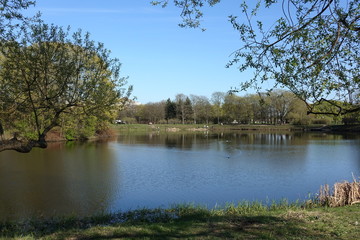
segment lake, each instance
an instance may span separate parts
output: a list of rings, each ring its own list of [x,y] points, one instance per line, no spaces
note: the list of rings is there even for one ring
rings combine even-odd
[[[312,193],[317,193],[321,185],[346,180],[352,180],[352,174],[360,177],[360,134],[298,133],[288,132],[280,133],[251,132],[216,133],[202,132],[189,134],[169,133],[157,133],[129,135],[122,135],[109,141],[78,143],[54,143],[49,145],[48,149],[34,149],[30,154],[23,154],[11,151],[0,152],[0,220],[15,220],[40,216],[44,217],[68,215],[74,214],[84,216],[100,213],[129,210],[144,207],[168,207],[174,204],[191,203],[202,205],[211,208],[245,200],[269,202],[285,198],[290,201],[305,200]]]

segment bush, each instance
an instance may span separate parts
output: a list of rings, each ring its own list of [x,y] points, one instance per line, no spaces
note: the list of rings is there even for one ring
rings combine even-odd
[[[137,120],[134,118],[130,117],[126,117],[122,119],[126,124],[137,124]]]
[[[331,123],[331,120],[327,118],[324,118],[320,119],[315,119],[311,120],[312,125],[313,124],[316,124],[327,125]]]
[[[38,134],[36,133],[35,128],[31,126],[31,125],[28,121],[24,120],[18,120],[14,122],[14,129],[16,129],[16,135],[21,138],[36,140],[38,138]]]
[[[321,205],[326,206],[335,207],[355,204],[360,202],[360,182],[357,182],[355,178],[353,182],[349,182],[345,181],[341,183],[335,183],[332,191],[330,190],[329,185],[322,186],[319,194],[318,199]]]
[[[90,117],[85,117],[77,119],[66,119],[66,120],[63,125],[63,129],[66,140],[70,140],[68,141],[79,139],[87,139],[95,134],[96,130],[96,126],[98,125],[98,119],[94,116],[88,116]]]
[[[360,123],[360,119],[355,117],[346,117],[345,118],[344,117],[342,121],[345,125],[358,124]]]

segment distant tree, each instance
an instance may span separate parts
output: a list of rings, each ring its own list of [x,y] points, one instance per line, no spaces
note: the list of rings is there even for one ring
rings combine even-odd
[[[282,90],[276,90],[271,92],[268,98],[269,98],[270,104],[271,105],[274,112],[275,123],[279,123],[283,124],[286,123],[286,120],[289,113],[294,110],[295,104],[297,99],[295,95],[290,92]]]
[[[163,101],[164,102],[149,103],[142,105],[140,112],[140,117],[141,115],[142,122],[154,123],[158,123],[161,120],[165,118],[165,102]]]
[[[152,112],[153,112],[152,116],[154,120],[152,121],[157,123],[162,120],[165,119],[165,107],[166,103],[165,101],[161,101],[159,102],[153,103],[152,110],[153,108]]]
[[[276,80],[273,89],[280,87],[286,87],[307,105],[308,113],[337,115],[348,114],[360,111],[360,77],[359,73],[360,63],[360,4],[360,0],[285,0],[281,1],[269,0],[260,0],[256,1],[244,1],[241,5],[243,16],[228,16],[233,28],[239,32],[242,46],[232,54],[233,58],[227,66],[237,65],[241,72],[252,68],[254,73],[253,78],[241,84],[239,91],[253,87],[259,92],[263,92],[261,84],[270,80]],[[202,8],[206,5],[212,6],[220,2],[220,0],[173,0],[174,4],[181,9],[181,15],[184,21],[179,25],[183,27],[202,28],[200,22],[203,16]],[[267,17],[265,22],[260,19],[268,11],[279,11],[280,15],[275,15],[273,22]],[[165,6],[172,1],[166,0],[152,2],[152,4]],[[320,107],[323,103],[330,104],[333,108],[324,109]],[[249,5],[255,5],[251,9]]]
[[[125,121],[125,122],[130,120],[133,124],[136,119],[136,117],[139,110],[139,104],[132,100],[129,100],[125,105],[121,106],[117,109],[118,113],[117,115],[117,119]]]
[[[191,101],[192,103],[193,117],[195,125],[197,123],[204,122],[207,124],[209,123],[209,119],[211,115],[211,105],[208,98],[205,96],[190,95]]]
[[[185,124],[186,114],[185,107],[185,103],[187,96],[183,94],[177,94],[175,98],[176,105],[177,117],[181,120],[182,124]]]
[[[177,117],[181,120],[182,124],[185,124],[186,120],[189,120],[191,117],[193,112],[192,109],[192,104],[190,100],[186,95],[182,94],[177,94],[175,98],[177,114]]]
[[[307,114],[307,108],[305,103],[299,99],[296,99],[293,104],[293,110],[287,115],[287,119],[291,124],[300,125],[306,125],[311,123],[311,119],[315,116]]]
[[[168,98],[165,105],[165,119],[167,122],[168,123],[170,119],[172,119],[176,118],[176,111],[177,113],[176,107],[176,103],[170,100],[170,98]]]
[[[255,114],[253,106],[253,99],[251,95],[246,95],[242,98],[241,103],[242,101],[242,116],[241,120],[243,124],[244,123],[249,124],[254,123],[255,115]]]
[[[151,121],[150,118],[151,118],[149,113],[149,109],[147,108],[146,104],[139,104],[141,105],[137,105],[136,108],[137,109],[135,117],[138,123],[145,124],[149,123]]]
[[[186,97],[184,104],[183,119],[186,120],[190,120],[192,118],[193,112],[192,103],[189,97]]]
[[[226,95],[226,93],[220,92],[214,92],[211,97],[211,101],[213,105],[213,110],[214,114],[217,119],[217,123],[219,124],[220,123],[220,119],[222,116],[223,115],[222,106],[224,102],[224,99]]]
[[[74,121],[84,116],[93,116],[99,121],[108,121],[114,117],[115,109],[127,101],[132,88],[125,88],[126,78],[120,77],[120,64],[118,60],[110,57],[110,52],[104,48],[103,44],[92,41],[88,33],[84,34],[79,30],[70,36],[70,31],[56,26],[39,23],[23,30],[17,41],[1,42],[2,56],[0,74],[0,119],[6,121],[5,125],[11,129],[16,129],[20,126],[24,126],[28,129],[32,129],[33,134],[27,136],[18,132],[11,141],[3,142],[0,146],[0,151],[11,149],[21,152],[28,152],[34,147],[47,147],[45,138],[48,132],[57,126],[61,126],[63,117],[67,117]]]
[[[250,95],[246,95],[246,97],[248,104],[248,110],[250,117],[250,123],[255,124],[261,122],[261,104],[260,99],[258,94],[248,94]]]
[[[199,103],[200,99],[200,97],[196,95],[192,94],[191,93],[190,97],[192,105],[193,115],[192,113],[193,117],[193,120],[194,124],[197,124],[198,120],[198,112],[200,109]]]
[[[242,97],[232,94],[225,97],[225,101],[223,105],[224,116],[227,118],[228,122],[235,120],[240,123],[246,124],[251,123],[265,123],[267,124],[284,123],[288,122],[290,118],[288,118],[289,114],[296,112],[295,106],[300,106],[298,103],[299,99],[297,99],[295,95],[290,92],[281,90],[275,90],[270,93],[263,93],[247,95]],[[305,107],[304,103],[301,102],[303,107]],[[291,116],[295,118],[295,115]]]
[[[240,105],[241,97],[238,96],[234,94],[230,94],[232,95],[228,95],[225,97],[223,106],[224,116],[228,123],[235,121],[239,122],[241,117],[241,107]]]

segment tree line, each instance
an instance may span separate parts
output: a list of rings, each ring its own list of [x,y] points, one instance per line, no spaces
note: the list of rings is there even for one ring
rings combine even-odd
[[[308,114],[307,104],[300,100],[296,95],[289,91],[281,90],[275,90],[271,92],[251,94],[240,96],[234,93],[214,92],[209,99],[205,96],[177,94],[174,99],[169,99],[157,102],[153,102],[145,104],[137,104],[134,102],[129,102],[123,110],[119,112],[118,118],[127,123],[152,123],[156,124],[160,123],[165,124],[171,123],[184,124],[284,124],[297,124],[301,125],[314,124],[324,124],[355,123],[360,121],[360,113],[349,114],[345,117],[341,115],[340,116],[320,114]],[[331,111],[332,105],[323,103],[320,110],[327,111]]]

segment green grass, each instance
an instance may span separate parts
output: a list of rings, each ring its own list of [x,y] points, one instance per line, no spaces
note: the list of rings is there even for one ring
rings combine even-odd
[[[285,203],[275,204],[269,207],[259,203],[244,202],[237,205],[229,205],[223,208],[217,208],[209,210],[204,207],[196,207],[189,205],[182,205],[167,209],[143,209],[121,213],[95,216],[87,218],[72,217],[43,220],[31,220],[15,223],[0,223],[0,239],[136,239],[344,239],[358,239],[360,232],[360,205],[347,206],[335,208],[319,207],[303,207],[297,204],[290,205]]]

